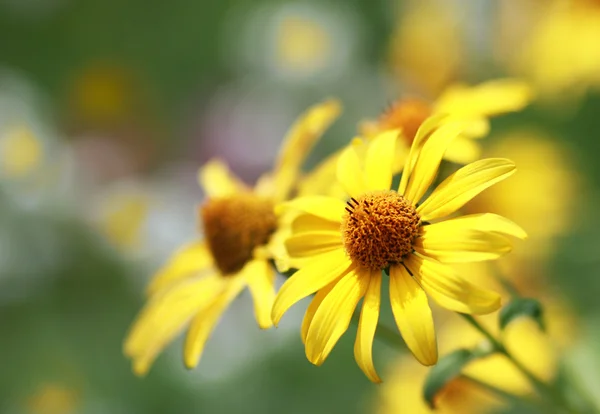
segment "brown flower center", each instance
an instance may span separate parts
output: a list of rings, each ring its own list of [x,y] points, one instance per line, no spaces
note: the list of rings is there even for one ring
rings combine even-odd
[[[210,199],[200,208],[200,214],[204,227],[204,232],[207,243],[217,266],[223,275],[228,275],[238,272],[252,258],[253,252],[256,247],[266,244],[277,226],[277,219],[274,210],[274,202],[270,199],[252,194],[244,193],[222,198]]]
[[[352,260],[367,268],[375,270],[384,269],[391,265],[400,263],[406,255],[412,252],[413,242],[419,231],[421,221],[413,205],[403,197],[394,191],[368,193],[357,199],[351,199],[348,203],[347,211],[342,220],[342,228],[343,240],[346,251]]]
[[[395,102],[380,116],[379,121],[380,129],[384,130],[400,128],[403,132],[403,136],[408,140],[408,144],[411,144],[415,137],[417,131],[425,119],[431,115],[432,111],[431,106],[425,101],[413,98],[406,98]]]

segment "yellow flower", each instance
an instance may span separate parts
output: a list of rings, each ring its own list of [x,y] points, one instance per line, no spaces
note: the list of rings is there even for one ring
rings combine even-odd
[[[404,355],[390,366],[390,380],[381,389],[377,410],[378,414],[420,414],[438,412],[445,414],[476,414],[490,412],[496,412],[503,402],[491,393],[465,378],[458,377],[450,381],[436,397],[436,411],[431,410],[426,404],[422,396],[422,389],[428,370]],[[557,356],[552,339],[541,331],[535,322],[531,319],[523,317],[515,320],[508,325],[503,333],[503,339],[506,346],[521,363],[537,376],[545,380],[551,379],[556,372]],[[534,391],[526,377],[503,355],[495,354],[470,362],[463,371],[464,374],[510,393],[518,395],[528,395]],[[460,320],[448,321],[440,333],[443,355],[459,348],[470,348],[478,346],[486,346],[486,339],[478,332]],[[496,322],[494,315],[479,319],[493,333]],[[552,324],[553,318],[547,318],[548,323]]]
[[[244,288],[248,287],[253,298],[255,316],[259,326],[264,329],[272,326],[270,311],[274,296],[274,272],[269,263],[271,256],[269,245],[279,227],[273,205],[286,199],[293,188],[304,157],[316,141],[341,111],[338,101],[329,100],[308,110],[289,131],[272,173],[264,174],[253,189],[247,187],[231,174],[225,165],[218,161],[210,162],[199,171],[199,180],[208,197],[198,211],[206,239],[181,248],[155,276],[148,288],[148,302],[137,318],[125,342],[124,351],[133,361],[134,371],[140,375],[145,374],[160,351],[181,331],[188,328],[184,349],[184,363],[189,368],[195,367],[200,359],[206,340],[227,307]]]
[[[78,391],[62,384],[50,382],[42,385],[28,400],[27,403],[28,413],[33,414],[65,414],[74,413],[80,404],[80,396]]]
[[[521,46],[518,58],[510,62],[516,71],[531,80],[542,97],[562,101],[567,97],[579,97],[588,90],[600,88],[600,50],[597,39],[600,38],[600,5],[593,1],[579,0],[581,1],[554,1],[539,8],[542,16],[534,26],[531,34]]]
[[[447,146],[470,125],[460,122],[450,122],[439,125],[439,117],[432,117],[423,123],[414,140],[397,191],[391,190],[396,137],[396,133],[386,132],[374,139],[367,148],[363,166],[358,153],[361,142],[356,142],[343,151],[338,160],[337,178],[350,197],[347,204],[334,197],[318,196],[302,197],[283,204],[282,210],[301,211],[292,223],[292,235],[286,242],[290,266],[300,268],[281,288],[273,305],[272,316],[275,325],[292,305],[305,297],[317,292],[305,315],[302,332],[307,358],[316,365],[322,364],[348,326],[358,302],[364,297],[355,346],[355,357],[359,366],[372,381],[380,381],[372,362],[371,348],[379,314],[381,273],[385,268],[389,276],[390,301],[396,322],[409,348],[422,364],[431,365],[437,363],[437,349],[433,321],[427,295],[447,309],[465,313],[484,314],[500,308],[500,296],[493,292],[480,289],[459,277],[452,269],[440,262],[465,262],[495,259],[511,250],[511,244],[506,236],[527,237],[522,229],[503,217],[492,214],[478,214],[431,223],[450,216],[481,191],[511,175],[516,166],[509,160],[499,158],[481,160],[463,167],[440,184],[431,195],[421,202],[434,179]]]
[[[19,178],[25,176],[38,168],[43,161],[44,153],[43,145],[30,128],[23,126],[16,126],[6,131],[0,139],[0,160],[1,172],[11,178]]]
[[[441,94],[435,102],[429,102],[423,99],[407,98],[396,101],[376,120],[363,121],[359,126],[360,135],[369,141],[383,132],[396,130],[400,131],[395,148],[396,154],[393,167],[394,173],[401,171],[417,131],[429,116],[446,114],[455,119],[465,120],[470,123],[470,127],[462,132],[449,146],[443,158],[461,164],[466,164],[480,158],[481,146],[477,141],[489,132],[489,118],[502,114],[522,109],[529,103],[532,97],[531,89],[524,82],[514,79],[497,79],[473,86],[456,84],[449,87]],[[335,176],[337,163],[340,152],[336,152],[325,160],[306,176],[300,185],[299,195],[315,194],[342,195],[340,188],[330,185]]]

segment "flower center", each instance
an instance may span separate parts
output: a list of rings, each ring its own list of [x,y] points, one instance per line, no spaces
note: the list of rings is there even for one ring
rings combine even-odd
[[[229,275],[241,270],[246,263],[252,259],[254,248],[266,244],[277,226],[277,219],[274,210],[274,204],[271,199],[245,193],[222,198],[210,199],[200,208],[200,214],[204,227],[204,232],[207,243],[217,266],[223,275]]]
[[[394,191],[368,193],[357,199],[351,199],[342,220],[342,234],[346,251],[352,260],[364,267],[375,270],[387,268],[391,265],[400,263],[406,255],[412,252],[413,241],[418,234],[421,221],[413,205],[403,197]]]
[[[403,136],[407,139],[408,144],[412,144],[417,131],[425,119],[431,115],[432,111],[431,106],[426,102],[422,100],[413,98],[407,98],[395,102],[380,116],[379,120],[380,128],[384,130],[401,128],[403,132]]]

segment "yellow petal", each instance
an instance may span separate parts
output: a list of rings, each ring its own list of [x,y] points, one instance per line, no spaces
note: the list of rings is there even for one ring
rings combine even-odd
[[[304,197],[296,198],[290,201],[280,204],[276,208],[276,212],[279,213],[288,209],[298,210],[332,222],[340,223],[346,207],[346,204],[342,201],[331,197],[321,196],[308,196]]]
[[[347,193],[351,197],[357,197],[365,193],[368,189],[360,159],[357,150],[359,146],[366,145],[356,140],[345,148],[340,155],[337,165],[337,179]]]
[[[469,117],[478,115],[489,116],[520,110],[530,102],[532,98],[532,88],[525,82],[515,79],[499,79],[490,81],[471,87],[461,85],[457,85],[445,91],[437,102],[436,109],[437,111],[449,113],[455,116],[465,116]]]
[[[311,323],[315,313],[322,302],[332,289],[335,285],[342,277],[339,277],[329,284],[318,291],[313,298],[306,311],[302,322],[301,329],[301,336],[303,344],[306,344],[306,337]]]
[[[291,228],[293,234],[303,233],[304,232],[323,231],[327,231],[340,232],[340,224],[332,221],[326,220],[311,214],[300,214],[292,221]]]
[[[360,368],[371,381],[380,384],[381,380],[376,371],[373,363],[372,354],[373,341],[378,323],[380,306],[381,284],[381,271],[372,271],[369,277],[369,285],[363,301],[354,349],[355,359]]]
[[[343,247],[342,242],[342,237],[339,229],[337,232],[327,231],[322,231],[306,232],[291,236],[284,242],[289,256],[294,258],[303,257],[308,257],[327,252]]]
[[[317,195],[330,195],[330,189],[336,180],[337,163],[342,150],[338,150],[328,156],[318,164],[299,181],[298,188],[298,196]]]
[[[439,113],[431,116],[424,121],[418,129],[409,151],[403,171],[398,190],[399,194],[404,194],[408,183],[408,179],[412,173],[415,164],[422,147],[423,143],[435,129],[440,125],[441,121],[447,117],[447,115],[443,113]]]
[[[391,130],[382,133],[369,143],[366,155],[365,164],[365,172],[367,188],[371,191],[382,190],[389,190],[391,186],[395,153],[395,146],[399,132],[396,130]]]
[[[207,307],[220,293],[224,287],[222,278],[216,274],[195,280],[186,280],[181,282],[153,297],[137,318],[126,339],[124,346],[124,353],[133,359],[134,369],[138,375],[144,375],[147,371],[158,354],[185,326],[195,313]]]
[[[515,172],[515,164],[510,160],[498,158],[491,158],[477,161],[463,167],[444,180],[423,203],[417,210],[423,220],[429,220],[446,216],[454,212],[482,191],[494,184],[505,179]]]
[[[217,159],[209,160],[198,172],[198,181],[200,186],[204,191],[207,197],[211,198],[220,197],[225,197],[248,189],[245,185],[233,175],[225,163]]]
[[[449,145],[460,133],[464,131],[466,124],[458,121],[454,121],[442,125],[436,130],[431,135],[425,142],[419,154],[408,182],[404,196],[410,201],[414,203],[418,203],[433,181],[437,174],[440,163]]]
[[[306,157],[316,142],[337,118],[341,112],[341,105],[339,101],[334,99],[329,99],[308,109],[305,113],[301,115],[291,128],[284,139],[272,176],[273,178],[273,187],[275,191],[274,197],[276,201],[281,201],[285,199],[295,184],[301,167]]]
[[[302,268],[295,273],[283,284],[276,297],[271,314],[272,320],[276,326],[285,312],[295,303],[324,287],[338,277],[346,273],[351,266],[351,262],[347,257],[344,249],[339,249],[334,251],[321,254],[308,261]]]
[[[310,362],[316,365],[321,365],[325,360],[341,336],[347,329],[355,309],[359,301],[364,295],[369,283],[368,275],[353,270],[340,279],[322,302],[315,313],[307,333],[305,350],[307,358]]]
[[[184,364],[189,369],[194,368],[198,363],[209,335],[213,330],[221,316],[230,304],[238,295],[245,286],[245,282],[244,278],[237,276],[231,276],[226,289],[212,304],[198,313],[193,319],[187,334],[184,347]]]
[[[500,295],[494,292],[482,289],[477,287],[458,276],[450,267],[442,264],[432,259],[423,258],[415,255],[409,255],[405,263],[415,278],[427,293],[441,306],[447,309],[463,313],[476,314],[485,314],[490,313],[499,309],[501,302]]]
[[[195,242],[185,246],[173,254],[166,265],[159,270],[153,278],[146,290],[147,295],[152,295],[167,287],[173,283],[183,278],[196,275],[199,273],[212,269],[213,260],[205,242]]]
[[[266,329],[272,327],[272,321],[270,315],[275,296],[274,280],[275,274],[270,264],[265,260],[253,260],[244,266],[242,271],[246,280],[253,299],[255,317],[258,325],[262,329]]]
[[[460,164],[467,164],[476,160],[481,156],[481,145],[477,141],[465,136],[461,135],[452,142],[445,153],[444,158],[449,161]]]
[[[443,229],[427,229],[433,226],[425,226],[421,237],[417,238],[414,245],[416,251],[430,257],[432,257],[444,263],[453,263],[470,262],[490,260],[496,259],[512,250],[512,246],[509,240],[505,237],[499,234],[465,229],[458,232],[448,232]]]
[[[405,342],[417,360],[422,364],[427,366],[434,365],[438,358],[436,337],[432,315],[425,292],[413,279],[403,266],[391,266],[390,271],[390,300],[395,320]]]
[[[471,231],[492,232],[500,234],[512,236],[521,239],[527,238],[527,233],[519,226],[510,220],[497,214],[489,213],[476,214],[468,215],[446,220],[426,226],[422,228],[424,234],[430,234],[434,232],[441,236],[444,233],[448,234],[466,231]]]

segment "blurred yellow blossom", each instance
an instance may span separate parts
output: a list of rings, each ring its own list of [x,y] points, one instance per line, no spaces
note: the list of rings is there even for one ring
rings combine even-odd
[[[151,202],[146,194],[135,193],[115,194],[106,201],[105,212],[99,224],[101,230],[113,244],[123,249],[134,249],[139,247],[142,235],[141,230],[147,218]]]
[[[68,414],[75,413],[79,403],[79,392],[63,384],[50,382],[39,387],[32,396],[29,397],[26,404],[28,414]]]
[[[43,159],[44,154],[43,145],[30,128],[23,125],[19,125],[4,131],[3,135],[0,139],[0,167],[3,173],[9,177],[16,178],[27,175],[39,167]]]
[[[289,70],[299,70],[308,72],[312,72],[321,69],[326,65],[328,57],[331,52],[332,43],[329,32],[324,27],[314,20],[309,19],[302,16],[288,16],[280,22],[279,30],[276,36],[277,38],[276,56],[280,65],[289,68]]]

